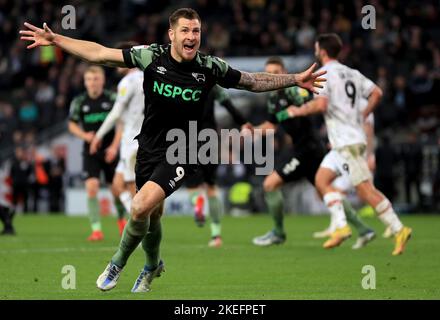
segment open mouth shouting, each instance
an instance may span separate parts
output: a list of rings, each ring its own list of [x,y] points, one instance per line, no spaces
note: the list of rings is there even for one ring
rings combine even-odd
[[[195,43],[191,44],[192,43],[185,43],[183,46],[184,52],[189,55],[193,54],[195,51],[195,47],[196,47]]]

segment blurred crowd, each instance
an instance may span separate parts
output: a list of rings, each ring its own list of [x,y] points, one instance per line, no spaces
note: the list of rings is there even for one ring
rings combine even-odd
[[[389,182],[386,176],[395,171],[383,169],[402,158],[401,166],[411,166],[410,174],[415,177],[423,177],[422,160],[411,154],[415,149],[411,146],[418,146],[422,157],[427,157],[421,145],[436,145],[440,149],[440,102],[437,93],[440,89],[440,12],[438,0],[392,0],[388,1],[364,0],[337,1],[325,0],[302,1],[296,0],[163,0],[159,1],[139,0],[70,1],[26,0],[0,0],[0,151],[11,146],[24,148],[28,152],[34,147],[40,132],[66,119],[71,98],[83,90],[82,75],[86,64],[56,48],[46,47],[35,50],[26,50],[26,43],[19,40],[18,31],[26,20],[40,27],[46,21],[55,32],[83,39],[92,40],[110,46],[123,39],[144,43],[167,43],[168,16],[177,7],[188,6],[197,10],[202,18],[202,51],[220,56],[293,55],[313,55],[315,35],[325,32],[337,32],[345,42],[341,60],[348,65],[358,69],[377,83],[384,91],[384,99],[376,113],[376,131],[381,137],[378,150],[378,178]],[[65,3],[76,8],[76,30],[64,30],[60,27],[63,16],[61,9]],[[372,5],[376,11],[375,29],[364,29],[361,22],[363,18],[362,7],[367,4]],[[429,173],[434,179],[434,199],[440,183],[439,159],[433,150],[434,172]],[[114,72],[107,70],[108,87],[114,88],[118,80]],[[422,194],[423,181],[417,184],[417,194]],[[53,155],[46,161],[55,161]],[[409,182],[416,178],[406,177]]]

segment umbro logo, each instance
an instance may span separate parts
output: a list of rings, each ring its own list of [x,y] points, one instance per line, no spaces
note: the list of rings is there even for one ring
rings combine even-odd
[[[200,73],[197,73],[193,72],[192,75],[197,81],[198,82],[205,82],[205,75]]]
[[[107,102],[103,102],[101,105],[102,108],[107,110],[108,109],[112,108],[111,107],[111,104]]]
[[[161,66],[159,66],[156,71],[158,72],[156,73],[164,74],[168,71],[167,70],[165,67]]]
[[[170,187],[173,189],[174,189],[176,185],[175,181],[171,179],[169,182]]]
[[[82,111],[85,112],[85,113],[90,111],[90,107],[88,105],[84,105],[82,108]]]

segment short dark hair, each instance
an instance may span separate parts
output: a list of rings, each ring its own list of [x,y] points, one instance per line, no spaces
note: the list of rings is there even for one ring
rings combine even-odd
[[[122,41],[124,42],[120,42],[116,43],[115,48],[118,49],[130,49],[135,46],[137,46],[140,44],[135,41]]]
[[[194,9],[188,8],[181,8],[174,11],[169,18],[169,24],[170,28],[174,27],[177,23],[180,18],[183,18],[191,20],[196,19],[201,23],[201,19],[199,15]]]
[[[324,49],[327,53],[330,58],[337,58],[342,48],[342,41],[340,37],[336,34],[334,33],[330,33],[326,34],[323,34],[319,35],[316,41],[318,42],[319,46],[320,49]]]
[[[265,64],[267,65],[270,64],[275,64],[279,65],[283,68],[285,69],[285,65],[282,59],[283,58],[281,58],[277,56],[273,56],[268,58]]]

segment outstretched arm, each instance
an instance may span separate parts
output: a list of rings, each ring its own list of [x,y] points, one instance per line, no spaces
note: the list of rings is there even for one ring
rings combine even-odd
[[[249,73],[241,71],[241,77],[237,87],[239,89],[243,89],[255,92],[261,92],[275,90],[293,86],[295,85],[311,91],[314,93],[318,94],[316,88],[323,88],[322,84],[327,79],[320,77],[326,73],[323,69],[323,71],[312,73],[316,66],[316,63],[315,63],[305,71],[297,74],[274,74],[259,72],[261,73]]]
[[[59,47],[67,52],[87,61],[91,63],[109,66],[116,66],[125,67],[122,51],[123,50],[108,48],[94,42],[80,40],[56,34],[48,27],[46,23],[43,24],[43,29],[37,27],[26,22],[24,24],[27,29],[25,30],[20,30],[21,40],[28,41],[32,41],[34,42],[26,47],[30,49],[40,46],[47,46],[54,45]]]

